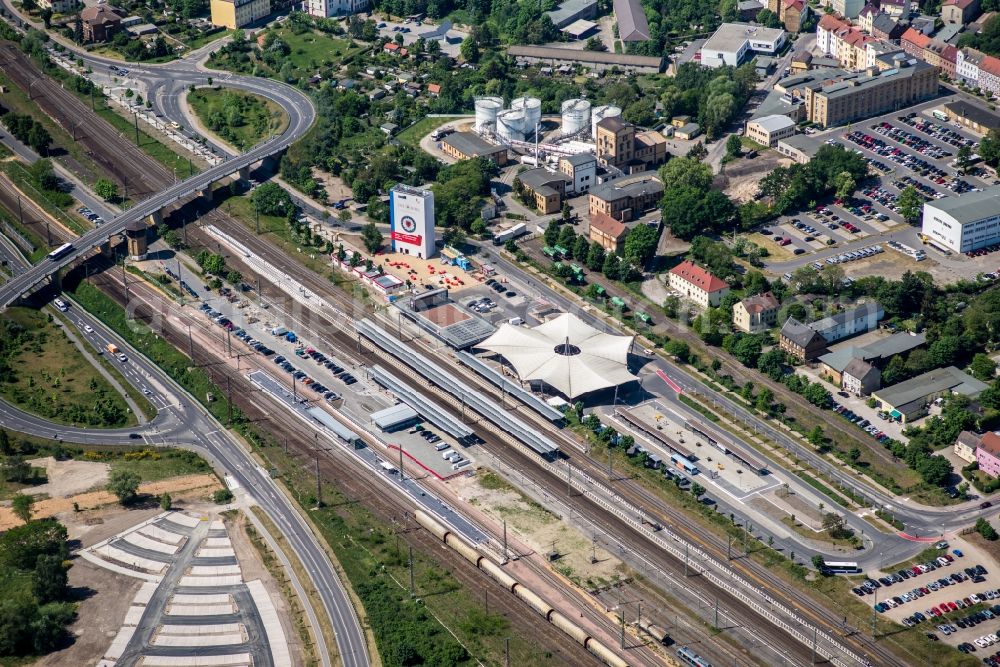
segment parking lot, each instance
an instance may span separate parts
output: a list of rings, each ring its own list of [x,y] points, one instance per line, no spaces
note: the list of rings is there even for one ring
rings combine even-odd
[[[977,551],[943,548],[948,543],[942,542],[935,558],[901,568],[872,574],[870,578],[860,581],[853,592],[885,617],[907,627],[916,627],[932,639],[946,642],[964,652],[974,653],[980,658],[990,658],[1000,649],[1000,644],[995,636],[1000,626],[1000,593],[997,575],[984,565]]]
[[[852,251],[857,250],[858,242],[876,236],[880,244],[885,237],[899,237],[901,231],[912,232],[900,214],[896,201],[902,189],[913,185],[925,199],[936,199],[987,187],[998,182],[991,172],[979,166],[972,167],[968,175],[959,174],[954,164],[960,147],[967,146],[974,152],[978,146],[978,137],[953,122],[946,122],[933,116],[951,97],[934,101],[867,120],[845,128],[837,128],[814,135],[828,144],[838,144],[858,152],[868,161],[872,178],[861,184],[850,202],[835,200],[817,204],[816,209],[782,218],[759,231],[800,259],[794,266],[811,265],[810,253],[818,253],[826,265],[825,257],[838,255],[841,244],[849,244]],[[793,262],[780,258],[776,261],[787,267]],[[996,266],[984,269],[991,272]]]
[[[422,36],[426,39],[431,39],[430,35],[437,35],[439,27],[444,27],[423,22],[406,19],[400,22],[379,19],[373,16],[380,34],[392,39],[398,34],[402,34],[404,47],[410,45]],[[445,32],[444,39],[438,39],[441,48],[441,52],[453,57],[458,57],[461,43],[469,34],[455,29],[449,25]]]

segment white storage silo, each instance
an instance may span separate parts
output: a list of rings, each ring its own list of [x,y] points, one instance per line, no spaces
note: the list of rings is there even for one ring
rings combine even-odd
[[[497,135],[501,140],[506,142],[513,141],[523,141],[525,136],[525,113],[517,109],[510,109],[499,113],[496,121]]]
[[[562,132],[563,136],[574,135],[589,128],[591,113],[591,104],[588,100],[576,98],[567,100],[562,103],[561,108]]]
[[[503,107],[503,101],[501,97],[481,96],[475,98],[474,104],[475,114],[475,131],[479,133],[486,131],[495,132],[496,126],[497,115]]]
[[[615,105],[603,105],[593,108],[591,115],[591,136],[596,138],[597,126],[600,121],[606,118],[616,118],[621,116],[622,109]]]
[[[533,97],[523,97],[512,100],[510,110],[518,110],[523,112],[524,116],[524,124],[523,131],[526,135],[534,133],[535,129],[541,118],[541,99]]]

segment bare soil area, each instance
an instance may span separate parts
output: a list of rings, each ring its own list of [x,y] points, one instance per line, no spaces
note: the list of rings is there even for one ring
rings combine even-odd
[[[69,513],[74,513],[74,502],[82,511],[117,504],[117,498],[109,492],[101,490],[78,494],[66,497],[50,498],[36,502],[33,509],[33,517],[41,518]],[[158,496],[165,492],[169,493],[173,496],[187,492],[198,492],[195,494],[204,497],[221,486],[217,478],[212,475],[201,474],[176,477],[140,485],[138,493],[153,496]],[[10,507],[0,507],[0,530],[4,530],[20,525],[21,521],[13,513]]]
[[[602,585],[626,575],[624,564],[600,546],[595,547],[590,538],[581,534],[567,523],[505,482],[483,484],[483,475],[455,478],[450,483],[459,497],[498,521],[506,521],[508,531],[537,552],[544,555],[554,550],[560,555],[554,565],[555,569],[582,586],[592,587]],[[491,473],[488,478],[491,482],[499,478]],[[596,554],[596,562],[591,561]]]
[[[110,469],[110,465],[106,463],[77,460],[57,460],[51,456],[28,461],[31,465],[45,469],[48,482],[31,488],[31,495],[45,495],[51,498],[59,498],[86,492],[106,483]]]

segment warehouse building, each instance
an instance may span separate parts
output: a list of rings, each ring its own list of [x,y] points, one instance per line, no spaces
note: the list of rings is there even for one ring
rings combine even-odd
[[[776,55],[786,43],[786,34],[784,30],[768,28],[744,23],[723,23],[701,48],[701,64],[706,67],[716,68],[727,65],[737,67],[752,58],[754,54]]]
[[[491,144],[472,132],[455,132],[444,137],[441,141],[442,151],[447,155],[457,160],[465,160],[480,157],[487,157],[501,167],[505,166],[508,162],[506,146]]]
[[[597,0],[565,0],[554,10],[545,12],[552,22],[557,28],[562,29],[581,19],[596,19],[598,6]]]
[[[1000,132],[1000,115],[962,99],[957,99],[943,105],[946,111],[952,119],[958,122],[968,129],[984,135],[992,131]]]
[[[923,211],[922,231],[935,242],[952,251],[964,253],[992,245],[1000,240],[1000,186],[994,186],[981,191],[952,196],[926,202]]]
[[[984,383],[952,366],[933,370],[887,388],[874,392],[872,396],[883,411],[888,412],[893,419],[906,423],[925,414],[930,403],[939,397],[951,394],[957,394],[975,398],[989,386]]]
[[[562,65],[580,65],[598,72],[616,68],[625,72],[644,73],[661,73],[664,69],[664,58],[654,57],[554,47],[516,45],[508,47],[507,54],[521,64],[544,64],[555,67]]]
[[[388,408],[375,412],[370,415],[371,422],[383,432],[393,432],[398,431],[418,423],[420,419],[419,414],[411,407],[403,403],[399,403]]]

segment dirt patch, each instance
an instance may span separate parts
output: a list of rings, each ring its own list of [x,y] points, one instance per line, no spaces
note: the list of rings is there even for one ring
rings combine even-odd
[[[106,483],[110,469],[110,465],[105,463],[75,460],[57,460],[51,456],[28,461],[32,465],[45,469],[48,482],[31,488],[31,495],[46,495],[51,498],[60,498],[85,492]]]
[[[539,553],[545,555],[554,549],[560,556],[553,564],[554,568],[581,586],[592,587],[605,584],[625,575],[624,564],[598,545],[596,549],[590,538],[581,534],[563,520],[527,497],[494,474],[488,474],[454,479],[450,483],[459,497],[498,521],[506,521],[508,532]],[[596,554],[596,562],[591,561]]]
[[[321,187],[325,192],[327,196],[327,201],[336,202],[353,196],[352,190],[338,177],[314,167],[311,171],[312,177]]]
[[[117,503],[117,498],[107,491],[94,491],[61,498],[51,498],[36,502],[33,509],[33,518],[42,518],[74,511],[74,502],[82,510],[98,508]],[[144,484],[139,486],[139,493],[154,496],[167,492],[171,495],[197,491],[201,496],[222,486],[214,475],[187,475]],[[6,530],[22,523],[13,513],[9,507],[0,507],[0,530]]]

